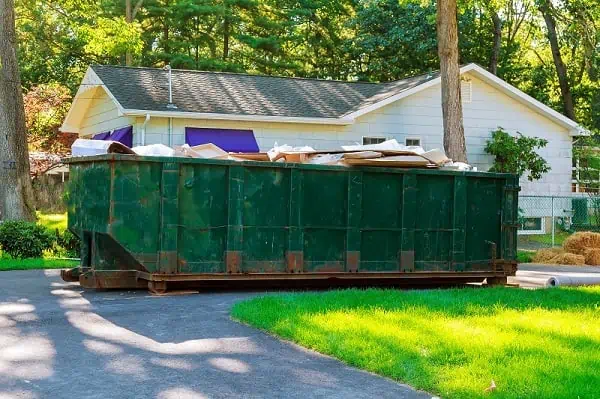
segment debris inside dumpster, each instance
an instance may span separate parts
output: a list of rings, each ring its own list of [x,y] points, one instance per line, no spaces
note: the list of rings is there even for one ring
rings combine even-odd
[[[91,140],[85,139],[78,139],[72,144],[71,151],[73,157],[82,156],[89,156],[114,153],[127,154],[136,154],[133,150],[122,143],[115,141]]]
[[[282,145],[275,144],[269,151],[260,153],[236,153],[228,152],[211,143],[194,146],[184,145],[171,148],[162,144],[154,144],[130,148],[118,142],[95,140],[77,139],[73,145],[72,151],[74,156],[86,156],[113,153],[117,153],[147,156],[160,156],[242,161],[297,163],[320,165],[332,165],[348,167],[359,166],[403,168],[439,168],[462,171],[478,170],[467,163],[454,162],[446,156],[444,152],[438,149],[426,151],[421,146],[406,146],[393,139],[376,144],[362,145],[358,144],[341,146],[339,150],[316,150],[312,147],[306,146],[294,147],[286,144]]]

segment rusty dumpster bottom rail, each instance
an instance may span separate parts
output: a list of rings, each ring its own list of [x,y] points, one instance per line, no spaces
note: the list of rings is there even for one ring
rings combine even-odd
[[[501,285],[506,284],[506,276],[513,273],[507,273],[503,270],[493,271],[453,272],[412,272],[408,273],[390,272],[361,272],[349,273],[341,272],[319,273],[281,273],[191,274],[165,274],[151,273],[135,270],[102,271],[94,270],[69,273],[65,277],[70,277],[78,275],[81,286],[85,288],[102,289],[147,289],[152,292],[163,293],[172,289],[201,288],[249,289],[264,288],[287,288],[291,289],[306,288],[376,287],[429,287],[454,286],[470,283],[480,283],[487,279],[488,285]]]

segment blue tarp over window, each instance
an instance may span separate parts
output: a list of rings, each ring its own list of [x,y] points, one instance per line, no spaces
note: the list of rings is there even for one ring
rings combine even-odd
[[[186,127],[185,132],[185,141],[187,145],[194,146],[204,144],[211,143],[228,152],[259,152],[259,147],[255,138],[252,130],[225,129],[207,128],[194,128]]]
[[[117,141],[131,148],[133,145],[133,141],[132,126],[127,126],[127,127],[116,129],[111,132],[104,132],[97,134],[92,137],[93,140]]]

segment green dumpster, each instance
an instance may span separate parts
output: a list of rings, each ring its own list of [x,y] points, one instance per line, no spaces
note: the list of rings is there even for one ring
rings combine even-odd
[[[149,288],[160,293],[173,283],[276,281],[283,283],[302,280],[407,283],[413,284],[425,282],[448,283],[475,281],[502,282],[516,271],[516,241],[519,180],[515,175],[475,172],[462,172],[433,169],[365,168],[260,162],[245,162],[110,154],[69,159],[70,173],[67,195],[69,229],[82,239],[81,265],[74,274],[85,288]]]

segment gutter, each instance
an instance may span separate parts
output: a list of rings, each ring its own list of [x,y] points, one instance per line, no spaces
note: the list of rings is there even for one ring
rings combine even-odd
[[[202,113],[179,111],[153,111],[133,109],[123,109],[123,115],[128,116],[143,116],[150,115],[154,117],[177,118],[197,119],[220,120],[261,122],[278,123],[297,123],[314,124],[337,125],[349,125],[354,124],[355,120],[351,118],[344,117],[338,118],[295,117],[268,116],[250,115],[223,114],[211,113]]]

